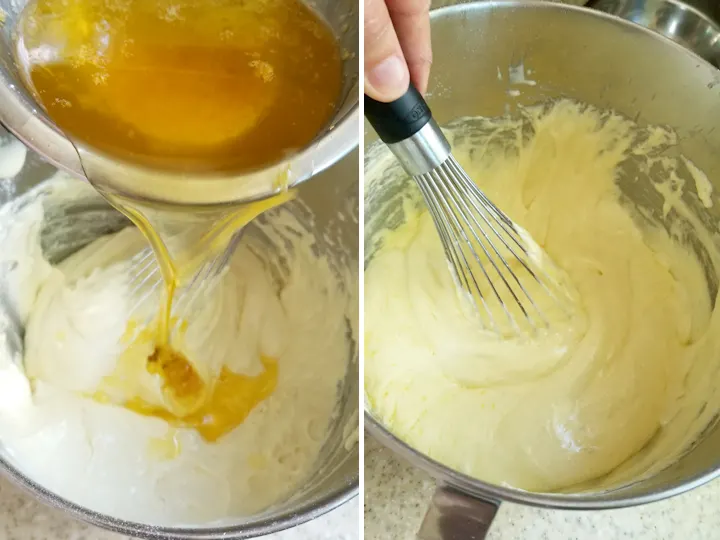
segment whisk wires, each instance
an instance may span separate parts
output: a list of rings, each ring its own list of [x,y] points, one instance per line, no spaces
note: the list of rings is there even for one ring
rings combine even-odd
[[[498,332],[519,334],[539,328],[545,328],[550,325],[544,308],[549,303],[536,300],[538,291],[554,303],[558,302],[554,281],[539,266],[537,258],[520,229],[496,206],[487,197],[469,177],[451,154],[441,165],[428,172],[414,177],[420,189],[440,237],[444,250],[457,284],[476,305],[482,319],[490,329]]]

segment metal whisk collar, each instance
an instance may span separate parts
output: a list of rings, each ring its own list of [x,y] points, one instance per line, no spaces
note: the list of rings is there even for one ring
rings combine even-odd
[[[449,143],[432,117],[430,110],[420,94],[411,86],[404,96],[392,103],[380,103],[365,96],[365,115],[404,168],[417,183],[436,227],[457,286],[463,291],[465,297],[472,299],[485,326],[502,334],[517,334],[550,326],[546,311],[560,307],[556,282],[543,270],[542,265],[546,262],[540,249],[525,231],[517,225],[493,203],[470,178],[452,155]]]

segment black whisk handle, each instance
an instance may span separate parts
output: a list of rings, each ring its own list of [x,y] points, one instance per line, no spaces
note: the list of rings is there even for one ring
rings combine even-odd
[[[406,93],[397,100],[387,103],[377,101],[365,95],[364,97],[365,115],[383,142],[390,144],[398,143],[414,135],[432,119],[432,114],[429,107],[420,93],[411,83]]]

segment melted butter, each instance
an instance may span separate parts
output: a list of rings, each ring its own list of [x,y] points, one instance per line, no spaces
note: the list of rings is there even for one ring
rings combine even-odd
[[[121,355],[114,373],[104,379],[99,390],[90,397],[101,403],[119,404],[136,413],[161,419],[174,427],[195,429],[206,441],[213,442],[234,429],[243,422],[256,406],[269,397],[276,387],[278,376],[278,367],[276,359],[260,356],[265,371],[256,376],[238,374],[223,366],[218,376],[213,378],[201,373],[183,353],[169,346],[160,346],[155,343],[154,332],[149,328],[140,329],[136,321],[129,321],[124,340],[130,340],[125,352]],[[152,441],[151,453],[168,457],[179,451],[179,444],[172,432],[168,437]],[[163,402],[159,404],[152,394],[144,392],[142,379],[148,375],[160,378]],[[187,326],[187,322],[171,319],[171,325],[183,335]]]
[[[251,203],[241,205],[216,222],[192,245],[186,246],[182,252],[175,256],[171,255],[158,230],[129,202],[116,196],[106,195],[111,203],[131,219],[149,242],[155,254],[165,285],[165,290],[158,317],[156,341],[159,347],[169,345],[172,307],[175,291],[182,281],[191,277],[200,269],[201,265],[214,256],[218,256],[230,241],[231,236],[244,227],[261,214],[295,198],[295,191],[283,191],[275,196]]]
[[[339,46],[328,26],[299,0],[208,0],[200,3],[192,0],[36,0],[28,4],[19,23],[16,55],[29,87],[52,119],[71,137],[115,156],[146,164],[181,170],[240,170],[261,167],[307,145],[330,119],[340,96],[342,78]]]
[[[141,330],[133,343],[129,345],[130,358],[143,358],[142,364],[132,359],[119,380],[126,386],[129,381],[139,381],[144,371],[162,380],[163,406],[142,399],[139,386],[133,398],[121,402],[123,406],[136,413],[163,419],[173,426],[194,429],[208,442],[213,442],[242,423],[253,408],[271,394],[277,381],[277,363],[272,359],[263,359],[265,370],[259,377],[248,377],[223,368],[216,380],[209,380],[189,358],[171,344],[171,334],[175,328],[184,333],[187,323],[171,316],[177,288],[200,271],[203,264],[222,253],[233,235],[261,214],[294,198],[295,191],[283,191],[275,196],[251,203],[240,205],[215,222],[193,243],[175,255],[171,254],[163,240],[161,233],[132,202],[106,193],[108,200],[133,221],[148,241],[154,252],[164,283],[163,293],[154,327]],[[159,452],[169,460],[180,449],[165,441],[155,443],[149,452],[154,455],[158,454],[157,445],[166,450]],[[137,333],[138,323],[129,321],[126,336]],[[138,356],[133,352],[143,346],[147,354]],[[104,401],[103,392],[99,392],[94,397]]]
[[[137,396],[122,402],[125,407],[137,413],[160,418],[175,426],[195,429],[207,442],[213,442],[239,425],[258,403],[269,397],[275,387],[277,379],[277,362],[263,357],[264,372],[255,378],[237,374],[224,367],[215,381],[203,375],[197,366],[171,344],[171,333],[174,328],[184,335],[188,322],[171,316],[176,288],[183,278],[192,276],[211,254],[219,254],[229,241],[229,237],[262,213],[292,199],[295,193],[287,190],[271,198],[244,205],[216,223],[201,238],[198,243],[204,249],[198,250],[188,245],[187,255],[173,258],[158,234],[143,216],[128,206],[123,207],[124,212],[132,219],[150,242],[159,263],[165,286],[155,328],[141,328],[137,322],[130,320],[123,340],[129,342],[126,354],[121,357],[116,375],[105,380],[107,388],[122,389],[122,395]],[[145,372],[161,379],[164,402],[160,407],[141,397],[140,379]],[[101,391],[92,397],[101,401],[108,401],[107,392]],[[120,206],[122,201],[114,200]]]
[[[205,400],[206,386],[204,381],[186,356],[167,344],[156,344],[153,352],[147,359],[147,371],[154,375],[158,375],[164,380],[163,390],[167,397],[174,405],[173,409],[186,410],[196,410]]]
[[[301,2],[294,0],[209,0],[201,3],[191,0],[36,0],[27,5],[17,28],[17,58],[32,92],[54,121],[75,141],[84,143],[119,158],[172,170],[240,170],[262,167],[309,143],[331,117],[340,93],[341,71],[339,48],[329,28]],[[233,208],[196,241],[171,254],[164,240],[162,223],[152,222],[137,202],[105,193],[107,199],[134,222],[149,242],[155,254],[165,286],[157,317],[151,327],[139,329],[137,322],[129,321],[127,334],[135,336],[119,360],[116,371],[93,396],[98,401],[120,404],[137,413],[164,419],[173,426],[196,429],[207,441],[214,441],[240,424],[256,405],[273,393],[277,379],[277,362],[263,358],[265,372],[253,378],[223,368],[214,378],[203,372],[201,359],[195,362],[171,344],[171,334],[188,323],[171,318],[176,290],[226,247],[232,235],[258,215],[293,198],[293,192],[284,191],[274,197]],[[161,385],[162,402],[147,394],[142,384],[149,376]],[[162,455],[171,456],[180,450],[172,443],[161,441]]]
[[[127,408],[137,413],[162,419],[173,426],[195,429],[207,442],[214,442],[240,425],[257,405],[270,396],[276,387],[278,375],[277,361],[263,356],[262,361],[265,370],[255,377],[234,373],[226,367],[222,368],[219,378],[215,382],[213,388],[209,390],[209,396],[196,411],[180,418],[166,409],[146,402],[139,398],[133,398],[124,404]],[[176,359],[181,366],[182,359]],[[193,392],[198,389],[193,386]]]

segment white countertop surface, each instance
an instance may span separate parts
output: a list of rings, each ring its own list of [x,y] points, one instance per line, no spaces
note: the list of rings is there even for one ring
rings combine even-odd
[[[569,511],[547,510],[506,503],[502,504],[491,527],[487,540],[705,540],[720,540],[720,479],[678,497],[647,505],[626,509],[602,511]],[[365,450],[365,540],[414,540],[435,486],[433,480],[418,469],[399,459],[366,435]]]
[[[132,540],[128,537],[108,532],[75,520],[34,500],[31,496],[4,479],[0,479],[0,540]],[[359,540],[359,499],[355,498],[344,505],[321,517],[293,529],[261,538],[269,540]]]

